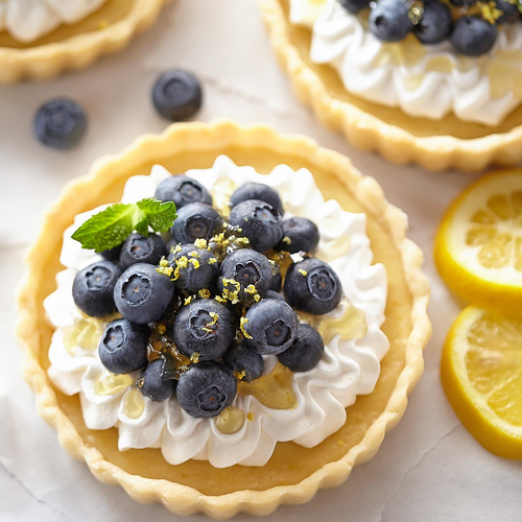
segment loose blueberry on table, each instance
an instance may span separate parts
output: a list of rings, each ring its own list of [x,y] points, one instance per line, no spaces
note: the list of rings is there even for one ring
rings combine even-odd
[[[34,130],[36,135],[40,142],[49,147],[59,149],[69,149],[77,145],[83,137],[87,128],[87,118],[85,113],[81,106],[76,102],[72,100],[59,98],[48,102],[42,105],[37,112],[34,121]]]
[[[363,18],[368,17],[368,26],[371,33],[378,39],[385,42],[400,42],[412,34],[424,45],[433,45],[449,41],[457,53],[468,56],[480,56],[492,50],[497,40],[500,25],[519,23],[521,19],[518,1],[496,0],[489,2],[479,2],[475,0],[426,0],[422,1],[396,0],[339,0],[340,5],[349,13]]]
[[[133,374],[143,395],[153,401],[176,400],[188,415],[198,418],[215,418],[233,403],[241,386],[250,386],[264,377],[266,356],[277,356],[279,363],[293,373],[312,371],[324,356],[325,344],[319,332],[300,318],[298,310],[319,316],[333,311],[342,299],[342,286],[330,265],[312,256],[320,241],[319,229],[311,220],[296,216],[285,219],[280,195],[272,188],[259,183],[245,183],[234,192],[230,200],[231,213],[228,219],[212,207],[212,197],[202,185],[184,174],[167,179],[160,184],[153,199],[131,204],[117,204],[94,216],[72,235],[86,248],[95,249],[103,258],[77,273],[73,286],[73,297],[77,307],[85,314],[99,318],[111,316],[99,344],[99,358],[108,371],[117,374]],[[131,217],[125,228],[103,229],[106,223],[117,222],[118,212]],[[122,318],[113,318],[116,311]]]
[[[194,116],[199,110],[203,102],[203,93],[200,83],[196,77],[187,71],[179,70],[173,70],[164,73],[157,79],[152,92],[152,98],[153,104],[159,114],[166,119],[177,122],[186,120]]]

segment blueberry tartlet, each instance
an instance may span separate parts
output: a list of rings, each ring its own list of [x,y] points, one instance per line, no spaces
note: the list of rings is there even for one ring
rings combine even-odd
[[[193,124],[178,125],[100,167],[94,176],[79,180],[46,220],[43,233],[29,257],[28,281],[21,294],[18,333],[26,352],[25,376],[37,392],[42,415],[58,430],[66,449],[84,458],[99,479],[122,484],[136,500],[158,500],[182,515],[200,510],[222,519],[243,510],[266,515],[289,497],[304,502],[319,488],[318,476],[347,477],[355,460],[363,460],[377,450],[387,425],[398,420],[406,405],[407,393],[422,371],[422,349],[431,329],[426,314],[428,286],[419,269],[422,257],[417,248],[404,238],[406,222],[401,212],[387,204],[375,182],[362,178],[345,159],[302,138],[286,138],[265,127],[242,127],[224,121],[213,125]],[[195,169],[186,160],[192,155],[208,167]],[[144,163],[156,164],[148,174],[143,168]],[[162,147],[167,152],[161,161],[157,155]],[[278,495],[265,497],[274,488]]]
[[[514,164],[522,158],[522,153],[513,155],[513,148],[519,149],[522,121],[522,92],[519,86],[522,69],[522,19],[517,2],[444,0],[410,2],[405,0],[261,0],[268,26],[279,57],[293,78],[299,98],[314,107],[322,121],[344,132],[358,146],[380,150],[388,158],[396,162],[417,161],[431,170],[456,166],[464,170],[476,170],[494,160]],[[311,74],[297,74],[305,66]],[[503,134],[506,139],[496,140],[496,134]]]
[[[80,1],[64,0],[2,0],[0,6],[0,82],[11,83],[27,77],[48,78],[56,75],[65,70],[82,68],[91,63],[100,56],[127,45],[130,40],[129,36],[150,26],[157,18],[165,0],[84,0]]]

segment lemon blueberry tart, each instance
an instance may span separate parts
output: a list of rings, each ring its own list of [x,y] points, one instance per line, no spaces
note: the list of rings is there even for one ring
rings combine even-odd
[[[302,138],[286,138],[263,126],[241,128],[230,122],[176,125],[159,137],[147,137],[120,156],[99,162],[90,176],[71,185],[44,224],[42,234],[29,257],[29,277],[20,297],[19,335],[26,352],[25,376],[37,393],[41,413],[59,432],[61,443],[75,455],[85,459],[95,475],[103,481],[120,484],[138,501],[160,500],[171,510],[184,514],[200,511],[222,519],[243,510],[257,514],[268,514],[282,502],[305,502],[321,487],[337,485],[347,477],[354,463],[371,457],[379,447],[386,428],[396,423],[406,407],[407,393],[423,371],[422,350],[431,330],[426,314],[428,286],[419,269],[423,256],[404,236],[406,225],[403,213],[387,204],[377,183],[356,173],[347,160]],[[36,337],[28,334],[29,323],[41,333]]]
[[[345,132],[349,138],[362,147],[378,149],[391,159],[400,162],[415,160],[429,168],[439,169],[455,166],[469,170],[480,168],[492,161],[514,163],[521,158],[513,149],[520,134],[522,93],[519,88],[519,79],[522,68],[522,25],[517,2],[463,2],[459,0],[437,0],[424,2],[347,0],[261,0],[270,32],[279,57],[291,76],[299,96],[313,107],[324,122]],[[501,144],[497,134],[505,135]]]
[[[116,51],[127,45],[134,33],[147,27],[155,21],[165,0],[1,0],[0,5],[0,82],[15,82],[25,77],[46,78],[54,76],[67,69],[85,67],[103,54]]]

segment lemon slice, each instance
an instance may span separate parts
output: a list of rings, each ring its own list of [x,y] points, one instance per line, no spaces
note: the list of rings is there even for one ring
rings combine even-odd
[[[509,320],[499,314],[470,306],[461,313],[454,324],[447,338],[441,361],[441,375],[443,386],[449,401],[464,425],[477,440],[489,451],[506,458],[522,459],[522,322]]]
[[[522,231],[522,170],[510,170],[497,172],[485,176],[465,190],[450,206],[440,226],[435,243],[435,261],[442,277],[448,286],[458,295],[470,303],[486,309],[495,309],[507,315],[522,316]]]

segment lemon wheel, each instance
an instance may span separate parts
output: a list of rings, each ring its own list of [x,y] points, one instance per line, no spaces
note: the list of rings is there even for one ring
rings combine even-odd
[[[468,302],[480,307],[499,311],[506,315],[522,317],[522,169],[496,172],[486,175],[467,189],[450,205],[437,234],[435,245],[435,261],[441,276],[452,291]]]
[[[444,389],[449,401],[460,419],[469,432],[488,450],[500,456],[515,459],[522,459],[522,322],[507,319],[499,314],[470,306],[460,314],[447,337],[441,361],[441,376]]]

